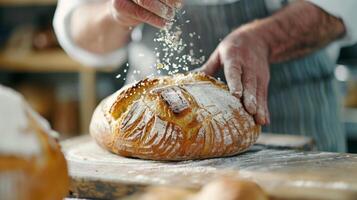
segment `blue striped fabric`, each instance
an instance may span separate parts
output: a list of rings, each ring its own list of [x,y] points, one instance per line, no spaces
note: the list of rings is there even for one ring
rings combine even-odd
[[[346,152],[346,141],[345,132],[341,120],[341,106],[340,97],[333,74],[335,65],[331,61],[324,51],[320,51],[304,58],[271,66],[271,80],[269,88],[269,108],[271,112],[271,125],[262,130],[275,133],[285,133],[299,135],[303,135],[313,137],[317,145],[318,150],[327,151]]]

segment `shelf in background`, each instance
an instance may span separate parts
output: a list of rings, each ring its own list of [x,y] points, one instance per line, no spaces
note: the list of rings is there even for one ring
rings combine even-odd
[[[38,5],[55,5],[57,4],[57,0],[0,0],[0,6],[21,6]]]
[[[52,72],[54,73],[59,72],[74,72],[79,74],[80,85],[79,96],[80,94],[81,130],[84,133],[88,133],[89,123],[96,104],[96,72],[111,72],[118,67],[101,67],[99,68],[87,67],[70,58],[62,49],[54,49],[53,50],[39,51],[30,51],[20,52],[13,50],[12,52],[8,51],[0,52],[0,70],[6,70],[14,72],[21,72],[36,73],[41,72],[45,73]],[[127,58],[126,52],[121,55],[121,62],[117,64],[119,66],[123,65]]]
[[[77,72],[89,70],[94,70],[93,68],[87,67],[70,58],[63,50],[59,49],[53,49],[55,50],[37,51],[33,51],[22,54],[16,53],[0,52],[0,69],[22,72]],[[104,67],[102,68],[96,68],[95,71],[102,71],[106,72],[113,71],[114,67]],[[123,63],[126,58],[126,56],[123,56]]]

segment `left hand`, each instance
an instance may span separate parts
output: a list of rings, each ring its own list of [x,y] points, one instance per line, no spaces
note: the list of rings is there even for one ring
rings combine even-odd
[[[249,113],[254,116],[257,123],[261,125],[270,124],[268,105],[267,103],[268,91],[268,86],[270,77],[268,56],[269,52],[268,46],[265,43],[258,35],[254,33],[254,27],[250,27],[246,25],[236,30],[227,36],[219,45],[210,57],[209,59],[199,70],[209,75],[213,75],[223,66],[226,79],[231,93],[238,98],[242,98],[244,106]]]

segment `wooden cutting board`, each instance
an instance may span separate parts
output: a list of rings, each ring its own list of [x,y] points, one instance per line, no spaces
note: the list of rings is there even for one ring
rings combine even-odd
[[[246,178],[255,181],[265,189],[272,198],[280,199],[357,199],[357,155],[316,152],[303,152],[295,150],[286,150],[266,148],[262,145],[255,146],[245,153],[237,156],[195,161],[173,162],[160,162],[127,158],[121,157],[110,153],[102,149],[89,137],[85,136],[63,142],[62,145],[68,162],[71,179],[71,192],[72,196],[84,198],[111,199],[117,199],[143,192],[146,187],[150,186],[161,185],[197,189],[211,180],[224,176]],[[268,141],[266,139],[260,142]]]

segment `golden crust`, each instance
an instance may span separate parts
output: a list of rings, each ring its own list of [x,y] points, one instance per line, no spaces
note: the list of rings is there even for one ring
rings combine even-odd
[[[248,149],[256,140],[260,132],[260,127],[254,123],[253,117],[248,114],[238,100],[228,92],[227,86],[218,80],[200,73],[194,73],[186,75],[176,75],[172,77],[163,77],[146,79],[125,87],[101,102],[93,115],[90,130],[91,134],[101,146],[114,153],[125,156],[156,160],[177,160],[200,159],[235,155]]]
[[[34,155],[30,158],[17,155],[0,155],[0,193],[2,197],[17,200],[27,199],[30,200],[59,200],[64,198],[68,194],[69,180],[65,158],[60,149],[60,147],[56,140],[49,136],[31,115],[28,115],[29,119],[29,129],[31,129],[39,140],[41,144],[41,155]]]

